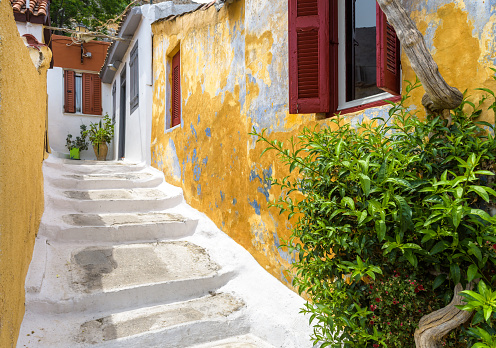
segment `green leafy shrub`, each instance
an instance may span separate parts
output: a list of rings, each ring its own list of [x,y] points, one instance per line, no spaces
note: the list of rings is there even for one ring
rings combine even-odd
[[[99,146],[99,144],[110,143],[114,135],[114,125],[111,120],[108,114],[106,114],[103,119],[96,123],[90,123],[90,128],[84,132],[85,136],[87,135],[91,143],[95,146]]]
[[[488,246],[496,243],[496,219],[487,213],[493,207],[494,197],[493,180],[496,149],[493,124],[474,121],[488,101],[490,110],[496,108],[493,91],[483,89],[488,94],[475,104],[465,98],[460,108],[451,112],[451,121],[430,115],[423,121],[404,105],[410,91],[419,86],[418,82],[406,87],[407,95],[390,109],[388,118],[378,118],[353,125],[345,122],[339,115],[329,121],[330,125],[310,130],[305,128],[297,138],[290,138],[287,149],[281,141],[268,139],[263,131],[250,133],[268,146],[264,151],[276,150],[281,161],[288,166],[291,175],[272,181],[283,193],[272,205],[297,220],[286,246],[296,255],[294,286],[310,299],[305,308],[314,326],[314,340],[333,347],[412,347],[414,330],[420,316],[447,304],[452,299],[454,286],[458,283],[464,285],[480,278],[493,285],[496,255]],[[399,325],[388,331],[388,321],[373,321],[378,312],[371,309],[379,292],[386,297],[381,306]],[[401,268],[404,284],[391,282]],[[395,309],[396,301],[408,306],[408,310]],[[413,281],[425,289],[415,293]],[[417,322],[406,327],[408,320]],[[375,294],[368,291],[374,287]]]
[[[80,136],[77,136],[75,140],[72,139],[72,134],[68,134],[66,138],[66,147],[67,147],[69,151],[75,148],[77,148],[81,151],[89,149],[88,148],[88,143],[86,140],[86,125],[82,124],[80,126]]]

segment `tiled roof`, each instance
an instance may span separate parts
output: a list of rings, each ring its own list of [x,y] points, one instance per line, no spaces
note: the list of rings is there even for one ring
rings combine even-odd
[[[29,12],[35,16],[47,16],[48,6],[50,0],[29,0]],[[10,0],[11,4],[13,8],[14,12],[22,13],[23,14],[27,12],[26,5],[26,0]]]

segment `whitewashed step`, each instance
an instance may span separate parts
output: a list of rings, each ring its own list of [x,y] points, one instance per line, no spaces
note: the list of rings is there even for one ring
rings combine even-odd
[[[180,301],[204,295],[226,284],[233,275],[228,269],[220,269],[218,264],[212,261],[204,249],[194,244],[184,241],[167,242],[94,247],[71,249],[69,244],[62,245],[48,242],[46,249],[46,261],[45,272],[41,285],[29,284],[34,292],[27,292],[26,305],[28,310],[36,313],[101,312]]]
[[[133,242],[138,243],[183,238],[192,235],[195,231],[198,220],[194,220],[188,219],[181,215],[164,212],[151,212],[149,213],[121,213],[99,214],[66,214],[57,219],[42,222],[39,235],[58,242],[76,242],[87,243],[91,242],[108,243],[126,243]]]
[[[244,302],[231,294],[221,293],[206,296],[188,301],[131,310],[85,320],[78,314],[40,317],[27,316],[24,321],[21,330],[17,347],[35,347],[39,348],[52,347],[127,347],[131,348],[138,347],[148,348],[157,347],[182,348],[204,342],[215,341],[227,337],[245,334],[249,332],[249,325],[243,314]]]
[[[48,156],[50,157],[43,162],[48,167],[57,169],[63,172],[84,173],[111,173],[122,172],[139,171],[147,167],[145,163],[136,163],[124,161],[102,161],[61,159],[53,156]]]
[[[197,345],[191,346],[188,348],[274,348],[274,346],[270,344],[251,334],[246,334],[248,335],[243,335],[229,338],[218,341]]]
[[[138,172],[121,173],[87,174],[79,174],[73,173],[60,176],[53,176],[49,179],[52,185],[60,188],[80,190],[97,189],[120,189],[143,188],[149,188],[159,186],[163,181],[163,174],[157,171],[140,171]]]
[[[165,183],[156,188],[117,189],[101,190],[65,190],[53,195],[49,202],[53,204],[53,208],[62,211],[71,211],[79,213],[105,213],[144,212],[165,210],[174,207],[183,201],[182,189]]]

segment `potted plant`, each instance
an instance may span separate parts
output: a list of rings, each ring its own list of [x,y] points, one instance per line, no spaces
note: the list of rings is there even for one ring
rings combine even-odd
[[[114,133],[114,125],[111,120],[107,113],[103,119],[96,123],[91,123],[89,129],[84,132],[84,134],[89,136],[89,139],[93,146],[95,154],[98,160],[106,160],[108,149],[108,144],[112,140]]]
[[[86,125],[82,124],[80,126],[80,136],[77,136],[75,140],[72,140],[72,134],[68,133],[66,140],[66,146],[68,149],[70,153],[70,159],[74,159],[79,160],[80,158],[80,152],[88,149],[88,143],[86,140]]]

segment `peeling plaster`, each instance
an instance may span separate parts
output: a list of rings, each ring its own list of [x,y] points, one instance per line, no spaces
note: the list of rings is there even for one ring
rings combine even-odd
[[[294,221],[267,207],[267,202],[278,197],[281,193],[279,188],[271,184],[269,178],[288,176],[288,169],[281,164],[272,151],[260,158],[264,146],[248,133],[254,128],[259,131],[266,127],[269,140],[285,141],[306,127],[336,127],[332,122],[317,119],[315,114],[288,114],[288,88],[287,1],[236,0],[217,11],[213,8],[153,24],[154,42],[154,95],[152,135],[154,163],[164,162],[160,166],[170,183],[182,186],[187,201],[196,208],[207,213],[212,220],[253,255],[262,266],[289,286],[291,278],[289,268],[295,257],[280,248],[280,241],[288,238]],[[495,44],[496,0],[485,1],[475,0],[439,1],[411,0],[403,3],[425,37],[427,44],[447,81],[462,90],[485,86],[496,90],[490,68],[496,60]],[[180,42],[181,47],[182,95],[182,125],[163,132],[170,110],[170,61],[167,55]],[[343,122],[354,124],[377,117],[387,118],[390,106],[386,105],[344,115]],[[404,80],[416,81],[407,59],[403,54],[402,67]],[[419,104],[424,91],[419,89],[414,91],[408,102],[412,109]],[[175,157],[167,155],[160,147],[170,147],[171,140],[174,145]],[[482,119],[493,123],[493,114],[484,114]],[[172,174],[168,167],[180,168]],[[423,110],[417,110],[422,117]]]

